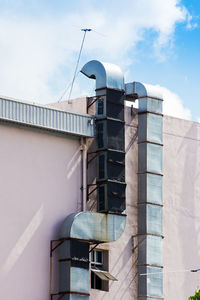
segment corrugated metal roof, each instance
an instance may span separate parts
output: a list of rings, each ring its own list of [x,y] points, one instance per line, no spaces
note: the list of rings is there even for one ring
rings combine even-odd
[[[48,107],[23,101],[18,101],[14,99],[4,97],[0,97],[0,120],[12,122],[20,124],[27,126],[39,127],[40,129],[44,129],[56,131],[69,134],[90,137],[94,137],[94,127],[93,116],[85,114],[80,114]]]

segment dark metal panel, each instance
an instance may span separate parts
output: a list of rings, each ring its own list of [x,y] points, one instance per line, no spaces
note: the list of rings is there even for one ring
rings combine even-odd
[[[98,211],[101,212],[107,212],[105,211],[112,212],[120,213],[124,212],[125,208],[125,194],[126,184],[124,183],[109,181],[108,181],[98,187]]]
[[[98,180],[113,180],[121,182],[125,182],[125,153],[123,152],[108,150],[109,151],[102,152],[98,157],[98,162],[97,166],[98,168],[97,172],[98,172],[97,176]]]

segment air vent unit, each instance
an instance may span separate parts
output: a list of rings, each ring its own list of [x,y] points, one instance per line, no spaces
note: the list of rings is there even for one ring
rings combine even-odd
[[[97,139],[97,148],[98,150],[107,149],[111,149],[120,151],[124,151],[124,122],[119,120],[107,119],[105,120],[98,120],[96,121]]]
[[[103,152],[99,155],[98,160],[98,168],[97,181],[114,180],[114,181],[125,182],[125,153],[123,152],[109,150],[104,152]]]
[[[125,209],[125,192],[126,184],[117,182],[108,181],[104,184],[100,185],[99,189],[98,190],[98,211],[101,212],[109,212],[122,213]]]
[[[96,143],[97,149],[100,153],[97,160],[97,181],[98,187],[97,191],[98,199],[98,212],[109,212],[122,213],[125,209],[125,190],[126,186],[125,181],[125,144],[124,121],[124,91],[112,89],[102,89],[102,95],[97,99],[96,114],[96,125],[97,141]]]

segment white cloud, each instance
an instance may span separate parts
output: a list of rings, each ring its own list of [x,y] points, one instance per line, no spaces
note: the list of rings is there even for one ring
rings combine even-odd
[[[175,93],[166,88],[159,85],[155,85],[156,91],[158,91],[162,96],[164,101],[163,102],[163,113],[166,115],[175,117],[183,119],[190,120],[191,118],[191,112],[189,108],[184,107],[183,102],[179,96]],[[133,105],[134,107],[138,108],[138,99],[135,103],[131,102],[127,102],[128,107],[129,106]],[[200,119],[199,117],[199,121],[200,123]]]
[[[194,21],[194,20],[193,16],[189,15],[188,15],[186,28],[189,30],[192,30],[198,27],[198,23]]]
[[[173,40],[173,34],[177,23],[186,21],[189,15],[184,7],[180,5],[178,0],[169,0],[165,1],[155,0],[127,0],[125,6],[123,1],[119,1],[113,5],[112,1],[108,3],[107,1],[95,4],[91,1],[90,6],[86,6],[85,10],[73,12],[69,11],[58,16],[44,16],[37,19],[18,16],[0,13],[0,94],[21,98],[28,99],[38,102],[46,103],[58,99],[67,82],[70,82],[82,36],[82,34],[74,25],[81,27],[91,27],[107,36],[103,37],[96,33],[92,32],[87,35],[83,54],[86,59],[94,58],[119,64],[126,71],[132,60],[128,55],[140,41],[144,40],[144,33],[149,30],[153,31],[155,35],[152,39],[152,45],[156,49],[158,57],[161,55],[160,50]],[[75,95],[81,94],[81,86],[74,85]]]
[[[163,110],[164,114],[188,120],[192,119],[191,118],[191,112],[188,108],[184,107],[183,103],[179,96],[175,93],[164,87],[157,85],[156,87],[159,89],[163,96],[163,101],[164,99],[163,106]]]

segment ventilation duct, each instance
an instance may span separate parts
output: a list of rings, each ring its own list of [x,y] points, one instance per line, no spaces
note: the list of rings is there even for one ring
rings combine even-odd
[[[142,300],[153,299],[163,299],[163,278],[162,271],[163,265],[162,252],[162,242],[163,238],[162,231],[162,208],[163,204],[162,197],[162,162],[163,140],[163,122],[162,107],[163,101],[162,96],[156,87],[138,82],[133,82],[125,85],[126,97],[128,100],[139,99],[138,122],[138,275],[138,299]],[[140,274],[150,274],[147,276],[140,276]],[[150,275],[151,272],[155,274]]]
[[[82,68],[81,72],[88,77],[96,80],[96,94],[98,97],[96,116],[96,126],[97,130],[96,139],[97,152],[103,150],[103,155],[99,156],[97,161],[98,175],[97,179],[98,187],[98,212],[84,212],[69,215],[64,222],[61,229],[61,235],[62,243],[60,247],[60,294],[63,300],[89,300],[89,284],[90,280],[89,269],[89,244],[96,243],[111,242],[117,240],[121,235],[125,229],[126,217],[123,213],[125,209],[125,163],[124,140],[124,83],[123,74],[117,66],[93,60],[89,62]]]

